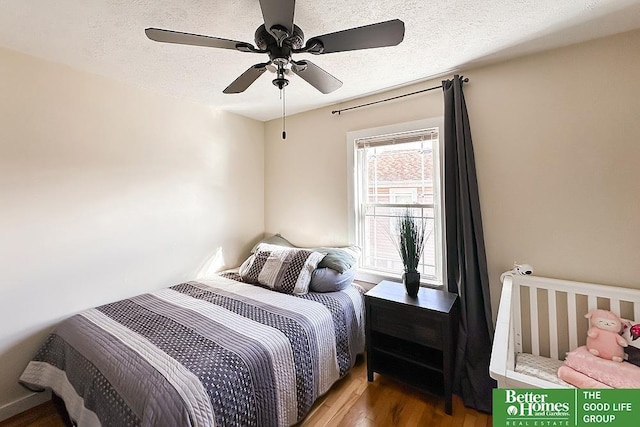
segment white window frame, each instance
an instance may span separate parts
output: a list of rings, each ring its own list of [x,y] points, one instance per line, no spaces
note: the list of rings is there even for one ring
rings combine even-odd
[[[351,244],[359,244],[358,237],[358,214],[359,210],[356,191],[357,175],[357,154],[356,141],[360,139],[392,134],[415,131],[437,127],[439,133],[438,144],[434,144],[434,170],[434,188],[438,189],[434,200],[434,211],[436,232],[436,270],[440,272],[437,280],[423,280],[423,285],[435,287],[443,287],[443,282],[446,275],[444,211],[444,197],[443,193],[444,187],[443,165],[444,159],[444,117],[432,118],[397,124],[348,132],[346,136],[347,154],[348,172],[348,224],[349,240]],[[383,280],[401,281],[401,272],[394,274],[358,268],[356,272],[356,280],[377,284]]]
[[[400,190],[395,188],[391,188],[390,191],[389,196],[391,204],[392,203],[398,203],[397,199],[399,195],[400,196],[410,196],[412,200],[412,204],[416,199],[417,201],[417,191],[415,188],[405,189]]]

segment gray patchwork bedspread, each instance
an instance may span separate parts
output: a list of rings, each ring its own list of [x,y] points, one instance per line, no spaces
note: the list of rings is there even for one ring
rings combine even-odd
[[[339,292],[298,296],[287,295],[222,277],[217,277],[201,282],[190,282],[87,310],[61,323],[51,334],[21,376],[21,382],[30,387],[50,388],[63,399],[70,415],[79,425],[130,426],[289,426],[301,420],[309,411],[314,401],[353,366],[356,355],[364,350],[364,321],[362,292],[355,286]]]

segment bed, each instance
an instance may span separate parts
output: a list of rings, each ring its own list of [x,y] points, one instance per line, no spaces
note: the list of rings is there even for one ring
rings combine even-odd
[[[490,374],[497,382],[499,388],[560,388],[572,386],[559,378],[557,374],[567,353],[585,344],[588,321],[584,316],[588,311],[598,308],[609,310],[626,319],[640,321],[640,290],[532,276],[505,274],[496,325],[490,364]]]
[[[64,400],[69,415],[78,425],[257,426],[288,426],[299,422],[309,411],[315,400],[324,393],[353,366],[357,355],[364,351],[363,290],[354,284],[339,292],[290,295],[235,280],[232,275],[182,284],[87,310],[64,321],[53,331],[21,376],[21,382],[32,389],[50,389]]]

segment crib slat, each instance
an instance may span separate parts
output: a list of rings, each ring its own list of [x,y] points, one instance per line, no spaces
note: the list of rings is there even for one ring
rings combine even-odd
[[[597,309],[597,297],[594,295],[588,295],[588,310],[590,311],[596,309]]]
[[[531,314],[531,336],[532,354],[538,356],[540,355],[539,336],[539,328],[538,309],[537,292],[537,288],[533,287],[529,287],[530,300]]]
[[[577,322],[578,320],[576,316],[576,294],[572,292],[567,292],[568,318],[569,345],[569,349],[574,349],[578,347],[577,334]]]
[[[610,299],[610,311],[611,311],[620,317],[621,313],[620,300],[618,299]]]
[[[557,313],[556,294],[556,290],[548,290],[549,320],[549,328],[550,350],[550,358],[556,359],[560,359],[558,352],[557,324]]]
[[[522,317],[521,296],[520,292],[521,286],[518,284],[514,284],[512,292],[513,292],[512,300],[515,305],[515,308],[512,312],[514,329],[515,341],[515,347],[516,353],[523,353],[522,338]]]

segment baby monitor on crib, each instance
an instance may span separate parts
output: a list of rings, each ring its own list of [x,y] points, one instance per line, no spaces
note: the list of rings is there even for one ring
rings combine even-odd
[[[533,269],[531,265],[527,264],[517,264],[515,261],[513,269],[502,274],[500,278],[502,282],[507,275],[530,275],[533,273]]]

